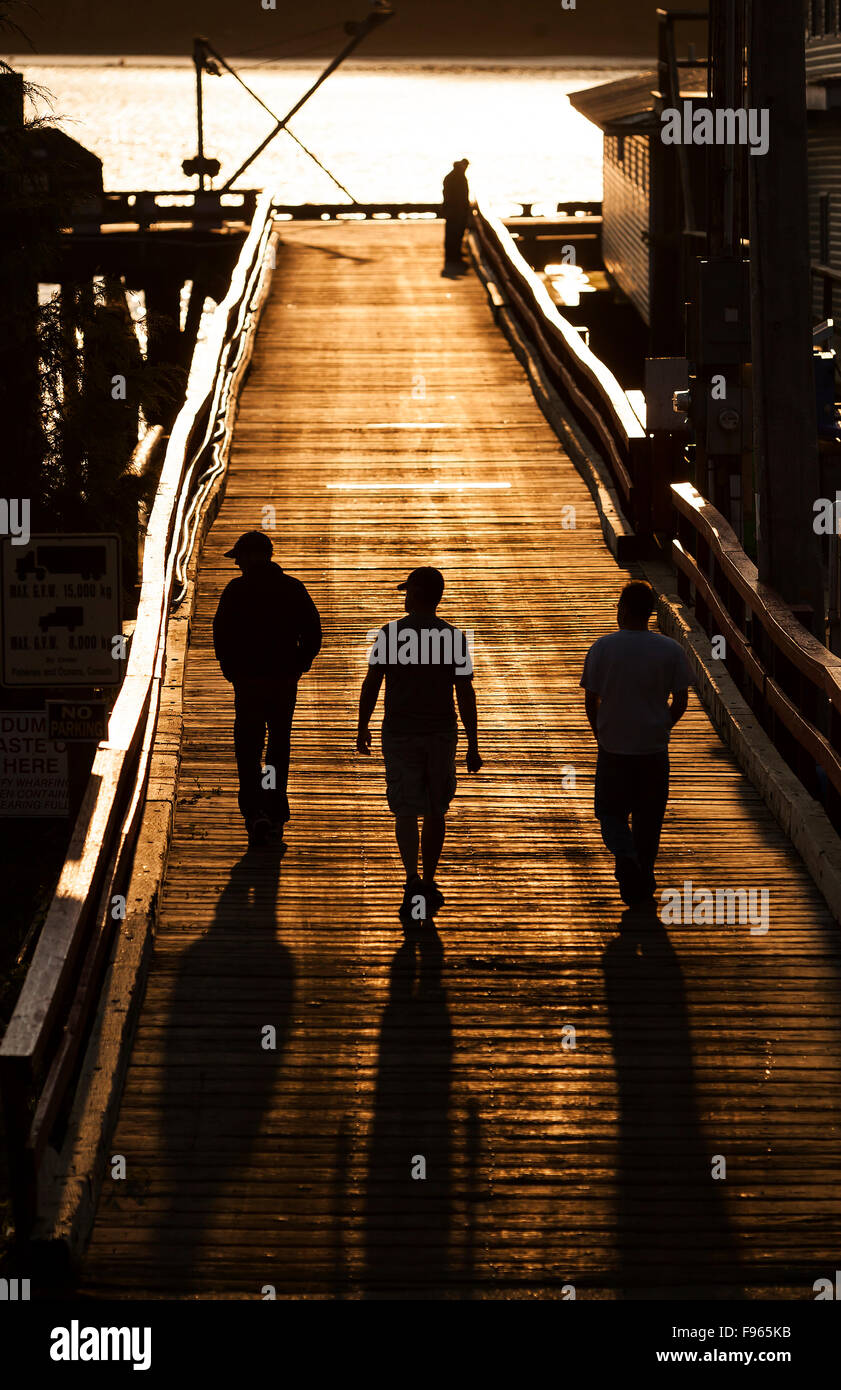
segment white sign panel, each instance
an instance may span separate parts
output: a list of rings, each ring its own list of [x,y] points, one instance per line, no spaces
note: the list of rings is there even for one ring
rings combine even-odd
[[[115,637],[121,633],[119,537],[111,535],[32,535],[26,545],[13,544],[11,540],[2,542],[2,683],[7,686],[100,686],[120,683],[122,663],[112,655]]]
[[[47,737],[47,711],[43,710],[0,710],[0,817],[44,817],[67,816],[69,809],[68,786],[68,758],[64,743],[50,741]]]

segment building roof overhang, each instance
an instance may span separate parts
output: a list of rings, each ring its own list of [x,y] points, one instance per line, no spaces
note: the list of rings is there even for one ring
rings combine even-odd
[[[646,133],[659,127],[659,113],[664,99],[658,89],[659,81],[658,71],[652,70],[585,89],[569,94],[570,104],[578,111],[608,134],[623,134]],[[698,69],[682,69],[680,76],[680,100],[707,97],[706,68]]]

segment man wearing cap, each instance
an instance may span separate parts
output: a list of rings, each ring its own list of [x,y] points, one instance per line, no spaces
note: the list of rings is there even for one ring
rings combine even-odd
[[[466,768],[472,773],[480,769],[472,657],[467,635],[438,617],[436,611],[445,587],[442,574],[432,566],[414,569],[398,588],[405,592],[405,616],[368,635],[374,641],[369,656],[369,668],[360,692],[357,750],[370,755],[371,737],[369,722],[385,679],[385,711],[382,730],[388,805],[395,818],[395,832],[406,875],[401,913],[421,919],[431,917],[444,900],[434,878],[444,841],[446,813],[456,789],[456,752],[458,729],[453,693],[467,736]],[[417,873],[419,848],[423,878]]]
[[[303,583],[272,562],[272,542],[262,530],[244,533],[225,557],[235,561],[243,573],[230,581],[221,596],[213,624],[214,647],[224,678],[233,684],[235,697],[234,743],[239,777],[239,808],[246,821],[250,844],[262,844],[290,818],[287,790],[291,730],[299,677],[309,669],[321,646],[322,636],[319,614]],[[268,733],[265,771],[261,763]]]
[[[462,241],[469,217],[470,201],[469,188],[465,170],[470,162],[466,158],[454,162],[452,169],[443,179],[443,212],[445,220],[445,264],[458,263],[462,261]]]

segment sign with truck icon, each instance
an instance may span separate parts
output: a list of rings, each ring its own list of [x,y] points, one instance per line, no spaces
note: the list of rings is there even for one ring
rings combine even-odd
[[[77,543],[71,538],[66,538],[69,543],[65,545],[51,543],[37,545],[29,549],[26,554],[15,562],[16,579],[25,580],[33,576],[37,581],[42,581],[49,575],[77,575],[84,580],[99,579],[105,576],[107,569],[107,547],[102,542],[94,545]]]
[[[120,541],[116,535],[33,535],[24,549],[7,540],[0,543],[0,581],[2,585],[2,684],[6,686],[100,686],[120,684],[124,663],[114,656],[114,637],[121,634]]]

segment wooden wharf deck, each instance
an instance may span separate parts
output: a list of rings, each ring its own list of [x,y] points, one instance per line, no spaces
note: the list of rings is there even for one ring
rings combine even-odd
[[[625,918],[591,809],[595,752],[578,683],[586,647],[614,624],[616,595],[627,576],[605,548],[591,496],[539,409],[474,277],[440,278],[440,224],[284,225],[274,280],[240,407],[225,499],[204,548],[186,680],[179,801],[149,982],[112,1147],[127,1159],[127,1180],[106,1179],[80,1285],[90,1295],[258,1299],[267,1284],[281,1297],[560,1298],[569,1284],[580,1298],[725,1296],[811,1298],[814,1279],[833,1276],[839,1249],[841,951],[836,926],[792,847],[721,742],[695,696],[672,741],[672,794],[658,870],[661,886],[769,888],[771,927],[678,925]],[[369,630],[401,612],[395,583],[419,562],[439,565],[448,580],[441,613],[474,633],[483,771],[469,780],[462,763],[439,878],[447,898],[435,931],[406,942],[397,914],[402,879],[377,747],[368,761],[354,751],[355,710]],[[289,851],[248,851],[236,807],[231,694],[212,656],[211,621],[220,590],[235,571],[222,555],[241,531],[262,524],[265,506],[276,507],[275,558],[307,584],[324,617],[324,650],[301,684],[293,738]],[[261,1049],[264,1025],[277,1028],[276,1051]],[[426,1180],[411,1178],[413,1156],[425,1156]],[[726,1158],[726,1180],[712,1178],[714,1155]]]

